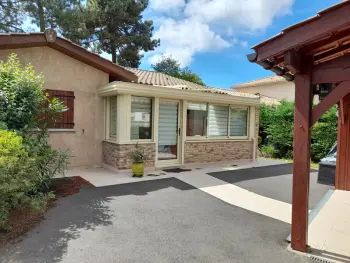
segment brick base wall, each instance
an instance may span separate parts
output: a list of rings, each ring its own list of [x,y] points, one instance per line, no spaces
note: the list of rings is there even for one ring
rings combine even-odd
[[[120,170],[125,169],[130,169],[132,164],[132,160],[130,157],[131,152],[136,149],[136,144],[117,144],[103,141],[102,144],[103,163],[118,169]],[[155,167],[155,157],[156,151],[155,143],[150,143],[148,144],[139,144],[138,147],[144,150],[145,154],[146,154],[147,158],[145,162],[145,167]]]
[[[205,142],[197,141],[195,142],[185,142],[185,163],[200,163],[217,162],[237,160],[244,159],[253,159],[253,141],[229,141]]]

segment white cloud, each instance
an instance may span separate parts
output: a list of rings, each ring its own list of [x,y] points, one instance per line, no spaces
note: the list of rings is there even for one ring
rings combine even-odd
[[[185,0],[151,0],[150,3],[150,7],[154,10],[160,12],[168,13],[173,12],[177,12],[181,10],[186,5]]]
[[[159,60],[160,54],[167,56],[171,55],[180,62],[181,66],[187,66],[192,62],[192,58],[194,54],[202,52],[213,51],[222,49],[232,46],[229,42],[225,40],[210,29],[209,25],[193,19],[186,19],[179,21],[172,19],[165,19],[159,29],[154,33],[154,37],[161,40],[160,48],[157,49],[155,55],[149,57],[149,62],[154,63]]]
[[[161,45],[155,51],[146,53],[145,59],[151,64],[157,63],[162,55],[171,56],[178,60],[182,66],[188,66],[192,61],[194,55],[199,53],[223,50],[229,47],[236,46],[242,48],[248,48],[248,41],[241,39],[243,31],[245,36],[249,33],[254,33],[266,29],[272,22],[275,17],[290,14],[294,0],[186,0],[150,0],[150,7],[153,12],[153,17],[156,27],[153,37],[161,39]]]
[[[241,41],[240,44],[243,48],[247,48],[248,46],[248,42],[246,41]]]
[[[190,0],[185,8],[185,14],[189,17],[196,17],[196,19],[209,23],[218,22],[223,22],[230,23],[231,26],[241,27],[253,30],[264,29],[271,24],[272,20],[277,16],[289,14],[294,0],[244,0],[246,1],[238,0]]]

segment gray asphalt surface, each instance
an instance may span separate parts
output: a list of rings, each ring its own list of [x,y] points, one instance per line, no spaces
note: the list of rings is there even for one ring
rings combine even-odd
[[[253,263],[314,262],[309,259],[286,250],[287,245],[284,240],[289,233],[290,225],[228,204],[186,184],[174,178],[89,189],[85,189],[78,194],[61,199],[57,207],[50,210],[42,223],[30,232],[17,245],[10,245],[0,250],[0,262],[9,263],[70,262],[78,263],[119,262],[123,263],[136,262],[164,263],[169,262],[249,262]]]
[[[210,173],[210,175],[221,180],[235,185],[261,195],[291,204],[292,202],[292,188],[293,182],[292,171],[293,167],[292,164],[283,164],[277,165],[259,167],[229,171]],[[334,189],[334,187],[317,183],[317,170],[312,169],[310,175],[309,208],[312,209],[321,199],[329,189]]]

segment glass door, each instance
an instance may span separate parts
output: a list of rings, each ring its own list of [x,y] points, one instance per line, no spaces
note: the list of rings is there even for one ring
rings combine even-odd
[[[172,101],[160,100],[159,105],[158,135],[158,164],[174,164],[179,163],[180,157],[179,149],[180,141],[179,116],[179,101]]]

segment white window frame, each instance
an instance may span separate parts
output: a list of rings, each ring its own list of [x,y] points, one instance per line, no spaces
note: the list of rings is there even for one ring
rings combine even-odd
[[[112,96],[110,97],[106,97],[105,102],[105,112],[104,116],[105,124],[105,140],[115,142],[117,139],[118,130],[117,119],[116,122],[116,135],[114,136],[110,136],[111,117],[111,99],[112,97],[116,97],[117,99],[117,96]],[[118,108],[116,118],[118,119]]]
[[[155,131],[154,126],[159,123],[155,123],[158,121],[155,121],[155,99],[154,97],[150,97],[142,96],[131,95],[130,106],[130,132],[129,130],[130,136],[130,142],[133,143],[142,142],[154,142],[154,133]],[[132,97],[139,97],[151,99],[151,123],[150,121],[151,127],[151,138],[149,139],[132,139],[131,136],[131,123],[132,105]]]
[[[186,131],[185,129],[184,134],[186,138],[186,140],[200,140],[207,139],[208,135],[208,103],[206,102],[200,102],[186,101],[186,122],[185,120],[186,126]],[[199,135],[191,136],[187,136],[187,116],[188,104],[205,104],[207,108],[206,109],[206,135],[204,136]]]
[[[112,97],[108,97],[108,107],[109,115],[107,121],[108,119],[108,124],[109,122],[107,133],[108,131],[108,139],[114,141],[116,141],[118,130],[117,120],[118,118],[118,111],[117,106],[116,109],[116,118],[115,122],[116,126],[115,128],[116,134],[113,136],[110,131],[111,131],[111,123],[112,125],[111,118],[112,115],[111,110],[111,106],[112,98],[116,98],[115,99],[116,106],[118,105],[117,98],[117,96],[110,96]]]
[[[250,108],[249,106],[245,106],[229,105],[229,121],[228,126],[229,124],[228,131],[228,137],[231,139],[248,139],[250,135],[250,128],[249,130],[250,124]],[[247,109],[247,128],[246,126],[247,131],[247,135],[245,136],[230,136],[230,131],[231,113],[231,108],[236,109]]]
[[[206,136],[187,136],[186,134],[186,141],[204,140],[208,141],[215,140],[248,140],[250,136],[250,120],[251,122],[250,113],[250,106],[246,106],[231,104],[209,103],[211,102],[201,102],[187,101],[186,104],[186,113],[187,111],[187,105],[192,103],[197,104],[206,104],[207,106],[207,119]],[[209,124],[208,117],[209,109],[209,105],[223,106],[227,106],[228,108],[228,119],[227,136],[210,136],[208,135],[209,131]],[[231,112],[231,108],[246,109],[247,109],[248,113],[247,114],[247,135],[245,136],[230,136],[230,130]],[[186,124],[187,122],[187,113],[186,115]]]

